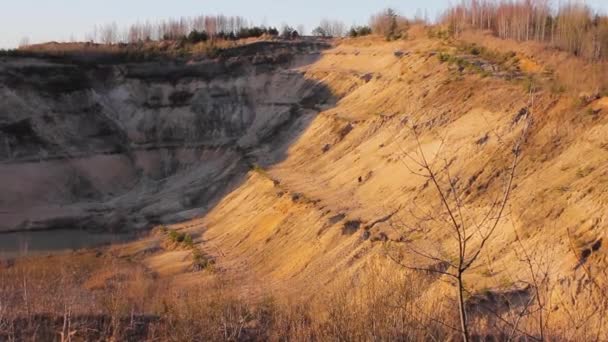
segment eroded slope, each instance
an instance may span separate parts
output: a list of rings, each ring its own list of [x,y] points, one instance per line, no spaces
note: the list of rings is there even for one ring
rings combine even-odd
[[[308,80],[293,68],[314,61],[324,44],[315,42],[286,43],[276,42],[260,42],[226,50],[216,59],[176,59],[129,63],[72,58],[5,58],[0,65],[0,175],[2,182],[0,230],[71,228],[126,230],[133,228],[148,228],[157,223],[182,220],[205,212],[221,194],[237,183],[258,158],[254,151],[272,140],[280,142],[282,129],[293,128],[294,132],[318,112],[316,107],[331,100],[330,94],[323,86]],[[259,155],[267,160],[281,159],[281,151],[274,151],[272,156]]]
[[[581,286],[591,284],[580,263],[596,270],[606,262],[602,244],[605,216],[606,186],[608,181],[605,98],[593,98],[581,104],[570,95],[554,93],[542,87],[531,93],[524,73],[515,68],[507,75],[502,67],[474,56],[458,57],[474,61],[464,67],[442,61],[438,53],[454,49],[446,42],[419,38],[405,42],[391,43],[363,40],[345,43],[325,52],[320,60],[303,69],[308,78],[321,80],[340,99],[336,106],[321,112],[288,150],[284,161],[250,173],[245,183],[224,198],[203,218],[176,226],[202,234],[203,248],[215,255],[226,270],[260,279],[261,283],[297,293],[315,293],[319,287],[340,279],[364,279],[377,259],[385,266],[397,270],[401,268],[386,257],[387,247],[408,243],[430,251],[440,251],[448,255],[455,250],[450,233],[441,222],[422,220],[423,216],[442,212],[440,200],[427,179],[416,174],[421,169],[406,156],[419,155],[419,147],[428,156],[434,156],[439,165],[449,165],[453,185],[472,220],[483,218],[503,191],[513,158],[513,147],[528,126],[508,206],[483,256],[467,277],[471,292],[529,290],[530,272],[520,256],[523,248],[535,258],[539,272],[549,273],[557,298],[581,292]],[[445,287],[445,283],[436,281],[429,289]],[[444,172],[442,180],[448,194],[450,187]],[[412,133],[413,126],[419,132],[420,146]]]

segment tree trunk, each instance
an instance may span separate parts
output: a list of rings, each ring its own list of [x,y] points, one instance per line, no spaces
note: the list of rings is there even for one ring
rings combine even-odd
[[[467,323],[467,317],[465,305],[464,300],[464,286],[462,276],[460,273],[457,278],[458,286],[458,299],[459,311],[461,330],[462,337],[464,342],[469,342],[469,333]]]

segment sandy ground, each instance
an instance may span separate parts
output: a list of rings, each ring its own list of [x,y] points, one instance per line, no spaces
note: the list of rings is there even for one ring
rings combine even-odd
[[[434,156],[438,166],[448,163],[467,217],[473,222],[486,215],[494,198],[502,192],[505,176],[512,161],[511,148],[525,126],[517,119],[523,108],[529,110],[531,124],[515,175],[514,186],[506,212],[480,261],[468,277],[474,290],[509,288],[528,276],[516,252],[522,246],[554,272],[555,279],[573,279],[572,284],[583,281],[580,270],[575,271],[577,253],[603,238],[608,170],[604,161],[607,155],[605,97],[587,105],[592,108],[602,108],[597,115],[589,117],[585,108],[574,108],[571,94],[558,96],[543,88],[531,97],[522,83],[493,76],[485,77],[470,71],[460,72],[437,60],[436,51],[446,48],[442,42],[419,38],[403,42],[388,43],[363,39],[341,44],[325,53],[319,61],[302,69],[306,76],[325,83],[340,100],[319,114],[289,148],[285,160],[260,172],[252,172],[244,183],[223,199],[203,218],[177,225],[202,234],[203,248],[217,257],[224,269],[293,292],[307,292],[340,279],[362,277],[370,263],[383,259],[384,240],[406,240],[430,250],[455,251],[448,232],[443,224],[420,224],[416,219],[429,210],[441,215],[437,194],[425,185],[426,179],[416,175],[417,168],[405,155],[417,154],[418,146],[411,132],[411,125],[419,126],[421,147],[426,156]],[[591,260],[601,266],[606,260],[602,248],[594,251]],[[349,223],[356,222],[355,230],[346,229]],[[386,261],[385,267],[399,267]],[[574,252],[569,234],[576,244]]]
[[[398,271],[399,267],[384,256],[388,244],[406,241],[428,251],[453,255],[455,248],[437,192],[418,174],[421,170],[412,159],[420,158],[422,151],[438,170],[450,169],[440,173],[439,182],[447,193],[457,193],[463,212],[463,221],[472,227],[486,215],[496,197],[501,194],[513,160],[512,147],[528,127],[505,214],[479,260],[466,277],[471,291],[516,289],[529,276],[517,250],[528,250],[562,287],[560,291],[570,293],[585,281],[577,259],[584,249],[590,252],[583,261],[599,269],[606,263],[606,251],[602,246],[607,220],[605,208],[608,200],[608,146],[606,97],[580,105],[570,93],[556,94],[544,87],[531,96],[522,79],[508,80],[496,74],[482,74],[468,69],[461,70],[436,58],[438,51],[453,51],[446,42],[419,37],[389,43],[373,37],[337,43],[335,47],[322,53],[318,62],[288,70],[329,89],[336,100],[319,106],[320,113],[308,116],[300,130],[286,131],[281,143],[258,146],[262,167],[252,171],[204,215],[169,227],[194,234],[196,245],[217,260],[217,270],[237,279],[252,296],[261,288],[304,296],[344,279],[361,279],[370,275],[368,266],[376,263]],[[196,282],[197,275],[189,272],[187,251],[161,249],[140,257],[145,266],[179,281]],[[127,253],[137,254],[160,242],[154,239],[131,246]],[[539,70],[542,60],[525,63],[524,71]],[[284,99],[287,89],[279,89],[275,100]],[[428,288],[444,286],[439,281]],[[435,220],[421,220],[430,214]],[[416,141],[412,128],[420,134]]]

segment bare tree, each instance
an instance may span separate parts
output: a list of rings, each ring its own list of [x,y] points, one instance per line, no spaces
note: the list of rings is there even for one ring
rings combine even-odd
[[[388,8],[383,11],[370,17],[370,26],[373,32],[373,33],[384,36],[388,40],[398,39],[405,35],[409,27],[409,21],[404,17],[398,14],[397,11],[391,8]]]
[[[302,36],[302,35],[306,35],[306,30],[304,25],[300,24],[296,27],[297,32]]]
[[[108,44],[108,45],[116,43],[118,40],[118,27],[116,23],[115,22],[101,27],[100,32],[100,38],[102,43],[104,44]]]
[[[20,48],[24,48],[30,45],[30,42],[29,37],[23,37],[20,41],[18,47]]]
[[[319,26],[320,30],[314,29],[319,33],[323,32],[325,34],[320,36],[340,37],[344,36],[346,31],[346,27],[343,22],[336,20],[322,19]]]
[[[444,253],[440,251],[434,252],[411,243],[397,244],[397,256],[389,250],[388,257],[407,269],[445,276],[455,281],[461,334],[464,341],[470,341],[470,336],[465,299],[466,290],[464,280],[465,275],[478,260],[504,216],[505,211],[511,192],[516,171],[520,158],[522,145],[525,139],[529,123],[529,111],[526,111],[525,123],[520,136],[514,143],[511,163],[504,171],[505,176],[503,188],[499,195],[491,199],[489,207],[483,215],[476,219],[473,210],[463,200],[463,190],[458,184],[458,179],[452,176],[451,167],[452,161],[440,158],[441,146],[431,159],[425,152],[420,141],[420,133],[416,126],[410,127],[417,151],[410,153],[402,150],[404,157],[401,161],[411,173],[427,179],[425,184],[431,187],[437,198],[438,205],[430,211],[422,210],[422,215],[412,212],[412,216],[418,221],[413,225],[401,222],[399,228],[407,233],[417,231],[430,224],[437,225],[446,233],[456,250],[455,255],[447,249]],[[422,259],[426,263],[406,261],[406,256]],[[442,138],[441,147],[446,144]]]
[[[443,15],[443,23],[448,25],[450,31],[456,35],[468,28],[473,28],[493,31],[496,36],[505,39],[513,39],[521,41],[533,40],[546,43],[579,56],[594,60],[604,59],[608,58],[608,17],[596,13],[582,1],[564,1],[557,7],[557,11],[553,11],[549,0],[522,0],[510,1],[488,0],[468,0],[449,8]]]
[[[94,42],[100,42],[106,44],[112,44],[120,42],[139,43],[137,42],[156,40],[179,40],[184,38],[194,31],[198,33],[204,32],[210,39],[236,39],[242,30],[255,28],[259,30],[264,28],[252,26],[245,18],[238,16],[229,16],[221,15],[209,16],[202,15],[195,17],[189,17],[173,18],[153,22],[147,21],[143,23],[138,22],[126,27],[120,27],[115,23],[99,26],[95,26],[93,31],[86,35],[86,40]]]
[[[328,35],[328,33],[320,26],[319,26],[314,29],[313,28],[312,34],[313,36],[322,37],[327,37]]]

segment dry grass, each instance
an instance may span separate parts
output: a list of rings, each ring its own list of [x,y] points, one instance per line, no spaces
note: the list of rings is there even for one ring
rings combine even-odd
[[[504,53],[516,52],[523,71],[531,75],[535,75],[540,84],[544,84],[546,88],[557,94],[566,92],[577,97],[580,93],[606,95],[608,91],[608,81],[605,76],[608,72],[608,61],[589,61],[548,47],[542,43],[534,42],[520,42],[502,39],[476,31],[466,31],[459,35],[460,40],[470,43],[475,43],[486,48]]]
[[[314,341],[449,340],[458,338],[456,308],[453,285],[431,275],[392,271],[375,264],[366,265],[367,277],[339,282],[311,297],[288,297],[278,292],[251,299],[240,290],[243,285],[216,274],[211,281],[191,286],[185,286],[152,278],[139,266],[105,254],[82,253],[58,257],[19,260],[13,265],[3,267],[0,281],[0,338],[8,340],[51,339],[70,332],[73,341],[90,340],[243,341]],[[492,291],[487,290],[483,293],[469,295],[472,337],[504,339],[509,337],[533,340],[539,337],[537,315],[539,309],[534,303],[525,306],[516,298],[495,292],[494,302],[484,303]],[[590,308],[558,296],[557,283],[543,287],[542,297],[547,303],[545,321],[545,336],[550,339],[584,340],[605,338],[602,313],[608,309],[605,300]],[[598,291],[591,287],[584,287],[581,295],[598,300]],[[509,310],[504,309],[503,300],[511,306]],[[560,312],[551,313],[558,305]]]

